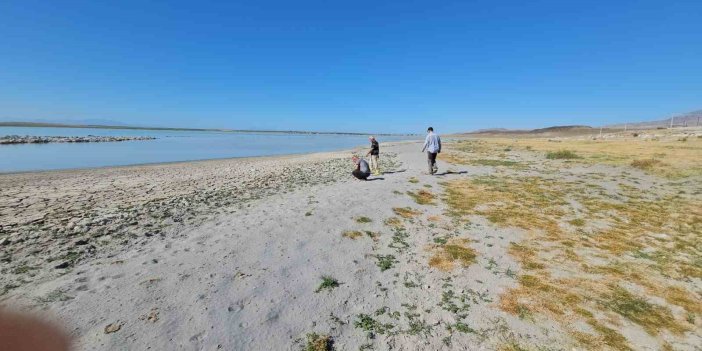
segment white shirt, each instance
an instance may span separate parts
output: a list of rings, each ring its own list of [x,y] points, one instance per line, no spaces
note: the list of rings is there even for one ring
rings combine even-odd
[[[440,137],[436,134],[432,132],[431,132],[426,136],[424,145],[422,151],[426,150],[427,151],[431,153],[436,153],[440,152],[441,148],[441,142]]]

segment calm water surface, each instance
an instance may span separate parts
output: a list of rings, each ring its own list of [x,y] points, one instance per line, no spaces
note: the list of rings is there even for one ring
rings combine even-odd
[[[59,136],[85,136],[89,135],[110,136],[151,136],[158,139],[147,141],[103,142],[99,143],[64,143],[0,145],[0,173],[8,172],[95,167],[222,158],[260,156],[340,150],[369,144],[366,136],[333,135],[305,135],[258,133],[199,132],[187,131],[124,130],[108,129],[55,128],[0,127],[0,136],[12,135]],[[406,136],[394,136],[392,137],[378,137],[380,142],[414,139]]]

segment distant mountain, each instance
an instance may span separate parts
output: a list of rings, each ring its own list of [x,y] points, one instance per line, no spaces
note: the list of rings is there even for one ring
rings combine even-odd
[[[537,134],[541,133],[562,132],[579,131],[583,130],[584,131],[590,132],[594,129],[592,127],[584,125],[571,125],[569,126],[555,126],[537,129],[531,130],[530,133]]]
[[[517,135],[527,135],[550,137],[551,136],[570,136],[595,134],[600,132],[600,127],[592,127],[584,125],[568,125],[566,126],[557,126],[528,130],[517,129],[495,128],[477,130],[466,133],[460,133],[456,135],[504,136]],[[623,123],[617,124],[605,125],[601,127],[603,133],[614,132],[618,132],[625,128],[638,130],[645,129],[668,128],[671,124],[671,118],[652,121]],[[702,126],[702,109],[674,116],[673,117],[673,127],[687,127]]]
[[[663,127],[670,127],[671,123],[671,117],[659,120],[651,121],[616,124],[604,126],[606,128],[622,129],[626,126],[627,129],[649,129]],[[698,126],[702,126],[702,110],[698,110],[683,114],[674,116],[673,117],[673,127]]]
[[[518,130],[501,128],[487,129],[479,130],[463,134],[468,135],[479,135],[483,136],[496,135],[527,135],[550,136],[580,135],[598,133],[600,128],[593,128],[589,126],[581,125],[572,125],[568,126],[555,126],[530,130]]]
[[[523,131],[521,130],[502,128],[489,128],[487,129],[480,129],[470,132],[471,133],[479,134],[482,133],[500,133],[514,131]],[[525,131],[527,130],[522,130]]]

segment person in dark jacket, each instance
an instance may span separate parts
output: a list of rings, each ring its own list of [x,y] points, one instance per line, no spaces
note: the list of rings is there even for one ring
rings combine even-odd
[[[365,160],[360,158],[356,156],[352,156],[352,160],[357,168],[352,172],[352,175],[356,178],[360,180],[367,180],[367,179],[370,175],[370,169],[368,164]]]
[[[369,136],[369,140],[371,143],[371,148],[366,156],[370,156],[370,168],[372,173],[377,176],[380,175],[379,160],[379,144],[374,136]]]

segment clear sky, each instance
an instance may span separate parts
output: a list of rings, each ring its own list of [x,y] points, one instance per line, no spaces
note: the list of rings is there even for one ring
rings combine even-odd
[[[596,1],[377,1],[93,1],[0,0],[0,120],[108,120],[132,125],[386,132],[423,132],[429,124],[444,133],[491,127],[527,128],[569,124],[599,124],[654,119],[702,108],[702,1]]]

